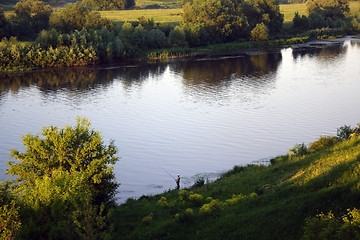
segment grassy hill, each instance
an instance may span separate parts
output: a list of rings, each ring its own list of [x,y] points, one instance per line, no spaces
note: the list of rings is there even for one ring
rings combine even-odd
[[[335,138],[327,139],[323,137],[313,143],[309,153],[301,156],[299,149],[295,149],[296,154],[278,157],[272,160],[270,166],[252,165],[244,167],[237,167],[226,173],[217,181],[203,185],[199,182],[199,187],[193,187],[189,189],[175,190],[154,196],[144,196],[137,200],[130,199],[124,204],[117,208],[112,218],[114,226],[116,239],[267,239],[301,239],[306,218],[324,212],[332,211],[337,216],[342,216],[350,208],[360,208],[360,136],[331,144]]]

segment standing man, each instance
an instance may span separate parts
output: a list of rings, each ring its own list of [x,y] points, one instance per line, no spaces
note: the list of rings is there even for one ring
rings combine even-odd
[[[180,187],[180,177],[179,173],[176,180],[175,180],[177,185],[177,189],[181,188]]]

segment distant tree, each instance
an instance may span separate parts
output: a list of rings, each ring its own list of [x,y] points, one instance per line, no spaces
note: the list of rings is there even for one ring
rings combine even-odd
[[[49,19],[52,12],[50,5],[45,5],[42,1],[32,0],[23,0],[19,2],[14,6],[14,15],[11,19],[12,25],[12,34],[21,37],[27,36],[34,35],[44,29],[48,28],[49,24]]]
[[[183,19],[185,24],[199,24],[205,27],[206,31],[210,34],[210,41],[216,42],[242,38],[250,38],[250,31],[255,28],[257,24],[264,23],[268,29],[270,34],[276,34],[282,30],[283,16],[280,12],[279,6],[276,0],[250,0],[252,1],[242,0],[193,0],[191,1],[187,1],[183,7]]]
[[[292,29],[296,32],[302,32],[308,30],[310,28],[310,24],[308,18],[304,15],[300,16],[298,12],[296,12],[294,17],[292,21],[293,23]]]
[[[308,0],[306,3],[309,14],[313,13],[322,15],[325,19],[329,18],[333,20],[338,18],[343,19],[350,13],[349,2],[348,0],[325,0],[327,1],[321,0]]]
[[[82,4],[85,6],[91,7],[92,9],[97,10],[111,10],[124,9],[128,9],[136,5],[134,0],[82,0]]]
[[[269,36],[268,30],[265,24],[263,23],[258,23],[255,28],[251,31],[251,39],[257,41],[264,41],[268,40],[268,34]]]
[[[51,15],[50,20],[50,26],[54,28],[63,32],[69,32],[75,30],[81,30],[82,28],[93,29],[100,29],[105,26],[109,29],[114,29],[114,24],[108,20],[101,17],[100,13],[91,11],[89,8],[82,5],[79,2],[74,4],[69,4],[63,9]]]
[[[2,8],[0,8],[0,39],[1,39],[6,36],[7,36],[9,29],[9,24],[4,14],[4,12]]]

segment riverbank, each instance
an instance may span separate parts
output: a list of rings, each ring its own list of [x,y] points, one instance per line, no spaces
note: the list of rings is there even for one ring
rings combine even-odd
[[[320,213],[332,211],[336,218],[340,218],[348,209],[359,208],[360,187],[360,167],[359,163],[360,149],[360,138],[358,134],[353,133],[350,138],[339,141],[337,137],[325,136],[321,137],[307,147],[302,144],[295,146],[290,154],[274,158],[269,166],[259,165],[238,166],[222,175],[216,182],[206,184],[201,180],[197,181],[192,188],[168,191],[162,194],[153,196],[143,196],[137,200],[130,199],[124,204],[118,207],[112,217],[112,222],[115,230],[114,239],[286,239],[303,239],[305,220]],[[320,232],[320,228],[315,231]]]
[[[0,66],[0,77],[3,77],[15,74],[30,72],[42,69],[46,69],[66,67],[88,66],[92,65],[107,64],[97,55],[95,50],[90,48],[76,48],[62,47],[58,49],[50,48],[48,51],[37,47],[30,42],[19,42],[15,40],[8,40],[0,44],[6,51],[17,52],[18,54],[12,53],[8,56],[14,56],[8,59],[2,59],[3,62]],[[119,61],[123,62],[128,61],[134,62],[185,58],[189,58],[206,56],[223,55],[231,55],[245,49],[273,48],[286,47],[291,47],[298,44],[302,44],[316,40],[326,40],[339,38],[343,36],[342,34],[339,35],[329,35],[293,37],[292,38],[271,40],[267,41],[252,41],[236,42],[210,45],[202,47],[192,48],[174,48],[155,50],[142,52],[138,58],[124,59],[119,59],[107,63],[115,64]],[[15,55],[17,59],[12,59]]]

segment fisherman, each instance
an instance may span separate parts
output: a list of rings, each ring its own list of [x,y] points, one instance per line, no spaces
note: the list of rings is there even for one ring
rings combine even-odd
[[[180,176],[178,173],[177,177],[176,181],[175,179],[177,185],[177,189],[181,188],[180,187]]]

